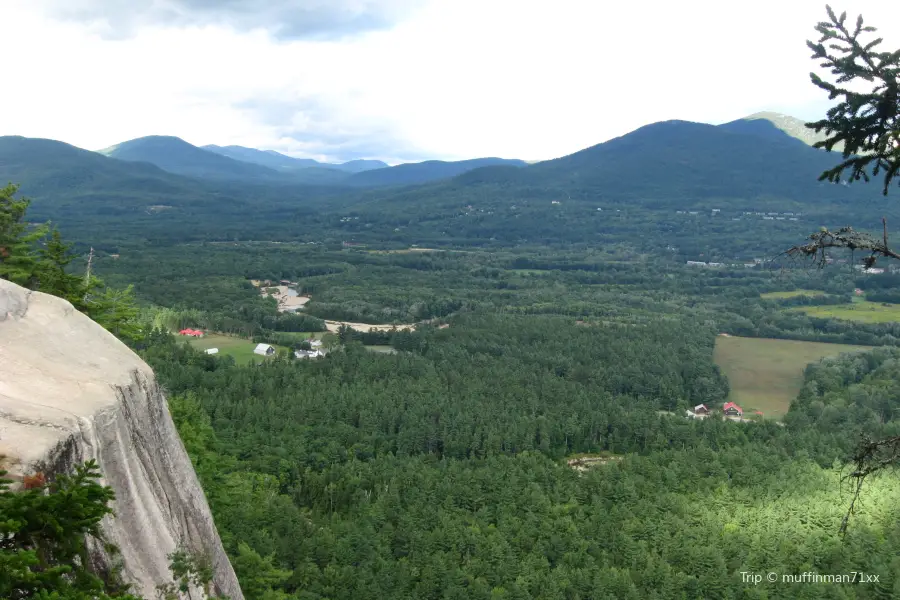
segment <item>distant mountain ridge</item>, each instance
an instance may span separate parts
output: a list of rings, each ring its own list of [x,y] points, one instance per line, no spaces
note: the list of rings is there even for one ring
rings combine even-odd
[[[361,172],[367,170],[388,167],[387,163],[379,160],[360,159],[341,163],[322,163],[313,159],[299,158],[288,156],[273,150],[260,150],[242,146],[232,145],[228,146],[206,145],[203,149],[238,160],[256,164],[277,170],[292,171],[303,168],[324,168],[353,173]]]
[[[100,154],[123,161],[150,163],[168,172],[176,174],[209,179],[231,179],[272,180],[283,179],[277,170],[224,156],[195,146],[177,137],[155,135],[130,140],[99,151]]]
[[[482,158],[459,161],[443,161],[435,160],[390,166],[379,160],[360,159],[341,164],[320,163],[314,160],[294,158],[272,150],[261,150],[239,146],[222,147],[213,145],[198,147],[174,136],[148,136],[124,142],[98,152],[103,155],[123,161],[150,163],[170,173],[211,180],[240,180],[250,182],[286,184],[313,184],[360,187],[383,187],[422,184],[450,178],[480,167],[502,165],[520,167],[527,166],[524,161],[512,159]]]
[[[401,186],[421,184],[439,180],[452,178],[481,167],[498,166],[523,167],[527,166],[527,162],[516,159],[506,159],[490,157],[458,161],[444,161],[434,160],[415,163],[406,163],[387,168],[371,170],[355,174],[347,180],[349,184],[360,186]]]

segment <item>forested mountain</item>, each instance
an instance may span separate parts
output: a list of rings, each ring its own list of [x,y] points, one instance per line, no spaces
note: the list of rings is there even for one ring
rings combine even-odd
[[[351,173],[355,173],[373,169],[386,168],[387,164],[379,160],[369,160],[363,159],[355,160],[344,163],[324,163],[311,159],[291,157],[272,150],[261,150],[234,145],[227,146],[205,145],[203,149],[238,160],[261,165],[269,168],[288,172],[311,168],[318,168],[334,170]]]
[[[124,142],[100,151],[101,154],[120,160],[134,162],[145,162],[155,165],[168,172],[183,175],[214,179],[279,180],[281,175],[274,169],[230,158],[195,146],[179,138],[171,136],[148,136]]]
[[[683,121],[666,121],[645,126],[625,135],[565,157],[536,164],[523,170],[523,181],[535,185],[554,185],[594,191],[601,197],[670,200],[682,197],[707,198],[753,198],[765,195],[800,201],[814,202],[824,198],[835,199],[877,195],[877,190],[858,186],[848,190],[831,184],[817,183],[818,175],[834,163],[836,157],[800,144],[786,136],[765,136],[741,134],[710,125]]]
[[[33,200],[29,213],[32,219],[65,222],[67,232],[76,240],[98,245],[114,244],[121,240],[166,239],[183,241],[191,239],[232,239],[256,232],[267,231],[270,235],[289,236],[311,223],[310,216],[316,203],[327,202],[334,189],[307,185],[198,179],[169,173],[149,163],[118,160],[53,140],[9,136],[0,138],[0,181],[21,184],[20,192]]]
[[[865,229],[874,223],[861,221],[860,205],[894,219],[899,207],[889,203],[871,186],[820,183],[816,177],[838,157],[812,148],[776,130],[776,135],[739,134],[722,127],[672,120],[651,125],[568,156],[531,165],[497,159],[452,162],[428,161],[351,174],[312,167],[289,173],[234,160],[184,143],[176,144],[190,154],[273,174],[274,179],[205,179],[174,176],[148,165],[107,158],[59,143],[18,138],[18,145],[34,143],[27,152],[8,151],[16,157],[0,164],[0,175],[22,184],[21,193],[35,198],[34,214],[43,218],[67,217],[81,240],[80,225],[92,222],[94,235],[103,234],[104,223],[117,224],[103,239],[119,238],[126,230],[159,239],[254,240],[290,239],[418,244],[562,244],[600,240],[611,242],[631,239],[648,245],[647,252],[674,246],[681,257],[690,260],[702,254],[746,258],[787,242],[795,243],[822,225],[846,224]],[[319,185],[297,182],[294,175],[305,172],[330,173],[348,182],[318,181]],[[38,147],[64,153],[52,161]],[[775,211],[781,216],[765,221],[761,211]],[[781,215],[786,212],[803,213],[802,219]],[[448,179],[412,185],[437,176]]]
[[[386,168],[371,170],[356,174],[348,179],[349,184],[361,186],[401,186],[418,184],[450,178],[481,167],[500,165],[517,166],[526,166],[525,162],[520,160],[495,158],[481,158],[461,161],[443,161],[435,160],[416,163],[407,163]]]

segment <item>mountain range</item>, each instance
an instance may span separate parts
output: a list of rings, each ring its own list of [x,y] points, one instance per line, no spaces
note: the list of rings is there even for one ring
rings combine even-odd
[[[331,223],[329,214],[354,212],[392,229],[405,222],[431,222],[434,228],[458,222],[458,208],[477,201],[487,213],[480,218],[489,221],[501,219],[500,207],[530,204],[538,221],[553,203],[590,207],[607,203],[651,210],[669,210],[711,201],[748,210],[762,201],[797,206],[852,206],[854,201],[879,199],[876,187],[857,184],[846,186],[817,182],[817,176],[840,158],[809,146],[816,138],[800,135],[799,121],[783,115],[772,118],[757,115],[718,126],[681,121],[668,121],[644,126],[628,134],[557,159],[528,164],[523,161],[487,158],[453,162],[429,161],[350,172],[373,164],[308,166],[302,159],[248,148],[202,149],[174,137],[156,136],[125,142],[99,153],[82,150],[58,141],[0,136],[0,179],[22,183],[22,193],[34,198],[34,213],[44,218],[73,219],[79,222],[133,220],[133,231],[172,227],[173,220],[194,218],[191,232],[206,239],[291,237],[316,223]],[[515,220],[502,226],[512,231],[517,227]]]
[[[355,173],[375,169],[388,168],[388,164],[379,160],[360,159],[338,164],[332,163],[322,163],[312,159],[291,157],[272,150],[261,150],[234,145],[227,146],[205,145],[202,149],[237,160],[260,165],[280,171],[289,172],[307,168],[317,168],[330,169],[350,173]]]

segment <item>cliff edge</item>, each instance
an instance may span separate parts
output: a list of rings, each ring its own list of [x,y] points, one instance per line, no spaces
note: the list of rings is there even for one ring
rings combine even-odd
[[[168,411],[167,403],[150,368],[122,342],[60,298],[28,290],[0,279],[0,453],[13,480],[40,470],[46,475],[71,471],[73,465],[93,458],[98,462],[106,484],[115,489],[114,516],[105,517],[102,529],[106,539],[119,547],[120,557],[110,557],[99,543],[89,551],[97,569],[107,569],[121,561],[123,578],[133,585],[133,591],[150,600],[156,597],[156,585],[172,581],[167,555],[179,548],[206,555],[213,566],[212,594],[243,600],[237,579],[224,551],[203,492]],[[190,596],[195,599],[203,595],[194,589]]]

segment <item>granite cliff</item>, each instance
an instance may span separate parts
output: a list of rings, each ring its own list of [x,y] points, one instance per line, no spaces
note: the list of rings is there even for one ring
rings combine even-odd
[[[172,421],[165,398],[150,368],[124,344],[63,300],[0,280],[0,453],[13,480],[39,471],[52,478],[53,474],[70,471],[73,465],[95,458],[107,484],[115,490],[114,515],[105,518],[102,529],[105,539],[119,547],[120,557],[111,557],[100,543],[88,548],[95,568],[104,570],[121,561],[123,578],[134,586],[133,591],[149,599],[156,598],[156,586],[171,581],[168,554],[179,548],[209,557],[214,571],[210,593],[238,600],[244,599],[216,529],[202,489]],[[196,588],[188,594],[194,600],[204,595]]]

